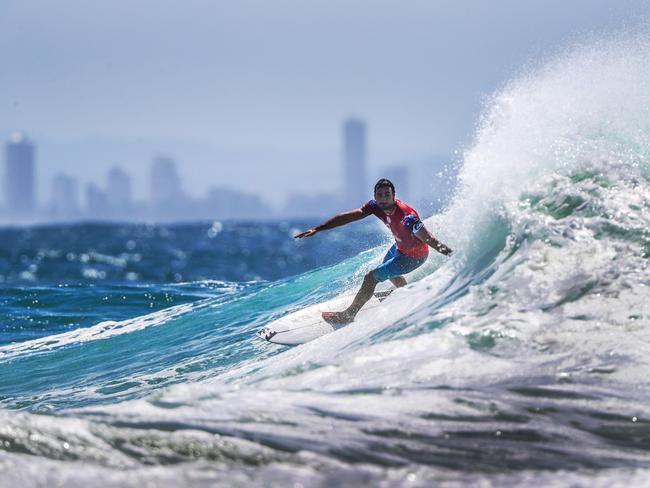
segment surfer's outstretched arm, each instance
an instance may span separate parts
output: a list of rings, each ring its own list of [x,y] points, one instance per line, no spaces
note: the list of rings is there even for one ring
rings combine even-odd
[[[452,249],[447,246],[441,242],[431,235],[423,224],[421,227],[415,234],[416,237],[427,244],[438,252],[444,255],[449,255],[453,252]]]
[[[319,225],[296,235],[295,238],[302,238],[311,236],[320,231],[335,228],[364,218],[369,215],[359,208],[346,212],[340,213]]]

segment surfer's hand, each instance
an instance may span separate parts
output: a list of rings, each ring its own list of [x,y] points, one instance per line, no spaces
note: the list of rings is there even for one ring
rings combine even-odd
[[[306,237],[309,237],[313,235],[319,231],[315,228],[313,228],[298,234],[294,236],[294,238],[299,239]]]
[[[437,251],[444,255],[448,256],[452,254],[453,252],[453,250],[445,245],[440,243],[436,248]]]

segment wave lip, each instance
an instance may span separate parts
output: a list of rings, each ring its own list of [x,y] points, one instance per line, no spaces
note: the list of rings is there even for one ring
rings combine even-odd
[[[151,327],[161,325],[176,317],[190,312],[195,307],[190,304],[182,304],[133,319],[121,321],[105,321],[88,328],[80,328],[64,333],[10,345],[0,346],[0,362],[14,359],[27,355],[31,356],[74,344],[79,344],[91,341],[102,340],[122,334],[128,334]]]

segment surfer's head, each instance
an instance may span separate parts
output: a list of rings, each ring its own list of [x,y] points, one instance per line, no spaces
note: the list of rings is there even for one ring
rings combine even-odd
[[[395,189],[393,184],[389,179],[381,178],[375,185],[374,190],[374,194],[375,200],[380,208],[383,210],[391,210],[395,204]]]

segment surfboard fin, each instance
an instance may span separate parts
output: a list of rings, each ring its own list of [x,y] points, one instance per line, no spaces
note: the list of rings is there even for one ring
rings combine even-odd
[[[381,302],[387,298],[394,290],[395,289],[391,289],[389,290],[382,291],[376,292],[375,291],[374,296]]]

